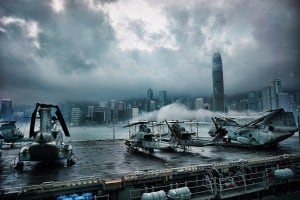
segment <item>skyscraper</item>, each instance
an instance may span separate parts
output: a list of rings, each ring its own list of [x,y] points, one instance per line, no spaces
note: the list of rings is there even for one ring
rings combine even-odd
[[[75,126],[76,126],[80,125],[81,117],[81,109],[78,107],[72,107],[71,110],[71,124]]]
[[[282,91],[282,87],[281,80],[278,78],[276,78],[272,81],[274,82],[272,82],[275,87],[276,91],[276,93],[281,93]]]
[[[280,108],[284,108],[287,111],[291,111],[292,109],[292,100],[291,95],[282,92],[282,87],[281,80],[277,78],[275,78],[270,86],[263,88],[262,93],[262,111],[271,110]]]
[[[219,112],[224,112],[224,89],[223,76],[222,61],[221,56],[219,52],[215,52],[213,55],[212,62],[212,70],[213,88],[213,110]]]
[[[93,119],[94,115],[94,106],[88,106],[88,112],[87,117]]]
[[[153,92],[151,88],[150,87],[147,91],[147,100],[149,101],[153,100]]]
[[[153,111],[154,109],[152,111],[151,107],[151,103],[153,100],[153,92],[151,88],[150,87],[147,91],[147,106],[146,104],[147,108],[147,112]]]
[[[11,121],[12,119],[13,110],[12,109],[12,100],[8,99],[2,99],[1,104],[1,114],[0,119],[4,120],[5,121]]]
[[[248,110],[254,111],[258,111],[258,99],[256,91],[250,91],[248,94],[247,103],[248,101]]]
[[[160,107],[163,107],[167,105],[167,91],[159,91],[159,103]]]

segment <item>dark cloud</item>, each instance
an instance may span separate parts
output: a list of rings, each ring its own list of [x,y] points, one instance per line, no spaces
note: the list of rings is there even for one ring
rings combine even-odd
[[[211,58],[213,51],[220,50],[223,61],[225,92],[231,94],[260,89],[270,83],[275,76],[281,78],[285,90],[299,90],[300,74],[299,5],[298,1],[245,1],[188,1],[169,2],[153,1],[141,1],[137,3],[131,0],[117,1],[94,1],[66,0],[60,5],[53,6],[50,1],[13,1],[3,0],[0,7],[0,95],[3,99],[8,97],[22,103],[22,101],[31,103],[40,100],[49,100],[55,102],[71,99],[82,100],[96,100],[112,98],[127,98],[145,95],[149,87],[156,91],[167,90],[169,94],[177,95],[184,94],[203,96],[212,95]]]

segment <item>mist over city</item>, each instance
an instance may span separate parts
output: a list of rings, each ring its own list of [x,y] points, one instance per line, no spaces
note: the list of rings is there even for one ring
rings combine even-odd
[[[211,98],[213,94],[212,77],[212,57],[214,52],[218,52],[222,55],[225,97],[259,90],[272,84],[273,79],[277,78],[281,80],[283,89],[287,92],[299,91],[300,74],[299,61],[299,1],[206,1],[138,1],[126,0],[122,1],[52,0],[54,1],[1,1],[0,11],[0,97],[14,100],[14,104],[34,105],[37,101],[58,104],[68,101],[87,101],[91,102],[108,101],[112,99],[123,100],[134,98],[146,98],[146,92],[150,87],[154,92],[154,96],[158,99],[158,92],[164,90],[170,98],[186,96]]]

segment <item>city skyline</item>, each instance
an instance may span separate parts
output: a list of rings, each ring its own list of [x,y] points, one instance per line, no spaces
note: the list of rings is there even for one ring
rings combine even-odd
[[[155,91],[166,90],[170,96],[179,96],[212,97],[211,57],[216,50],[221,53],[223,64],[227,68],[223,70],[225,95],[231,95],[259,89],[267,85],[276,77],[282,80],[283,86],[287,91],[299,90],[300,75],[299,24],[299,3],[295,1],[214,1],[188,1],[165,2],[144,0],[137,3],[133,0],[115,1],[64,1],[55,0],[47,2],[25,1],[5,1],[0,8],[0,97],[12,99],[16,104],[33,104],[37,102],[59,103],[67,100],[82,101],[91,101],[97,99],[126,99],[144,96],[146,88],[151,88]]]

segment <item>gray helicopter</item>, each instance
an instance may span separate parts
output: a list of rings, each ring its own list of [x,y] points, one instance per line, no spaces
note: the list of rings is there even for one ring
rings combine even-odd
[[[182,121],[183,122],[177,121],[170,121],[164,120],[167,125],[169,130],[170,130],[171,136],[170,142],[175,146],[179,148],[181,148],[185,150],[189,147],[192,146],[199,147],[210,146],[215,145],[213,141],[209,139],[200,137],[198,135],[198,130],[196,131],[192,131],[185,130],[187,129],[179,124],[185,123],[189,123],[190,125],[195,124],[197,125],[197,130],[199,124],[202,124],[202,122]]]
[[[146,121],[139,121],[135,122],[132,122],[125,126],[124,127],[124,128],[128,127],[129,129],[128,134],[129,132],[129,137],[125,142],[125,144],[128,150],[135,152],[143,150],[152,153],[155,149],[162,150],[166,150],[173,149],[173,145],[170,142],[162,140],[161,136],[160,134],[153,131],[147,126],[147,124],[152,122]],[[131,129],[133,128],[134,130]]]
[[[0,121],[1,126],[0,127],[0,139],[3,139],[3,142],[7,143],[11,143],[11,147],[13,147],[15,142],[20,141],[23,137],[24,139],[24,135],[16,126],[16,121]]]
[[[284,111],[284,109],[278,109],[266,112],[269,113],[265,115],[248,123],[244,124],[239,123],[231,118],[224,118],[216,117],[212,118],[214,126],[209,130],[209,135],[215,138],[213,140],[216,145],[233,146],[245,146],[250,147],[267,146],[271,146],[275,145],[284,140],[292,136],[298,130],[293,113]]]
[[[73,159],[73,150],[71,145],[63,143],[63,135],[61,131],[57,129],[57,121],[59,121],[62,129],[66,137],[71,137],[61,112],[57,105],[45,104],[37,103],[35,108],[32,114],[31,119],[29,134],[29,138],[33,138],[33,142],[30,144],[21,148],[17,158],[17,162],[15,166],[16,169],[23,170],[24,166],[24,161],[44,161],[48,162],[57,160],[66,159],[67,161],[67,166],[73,165],[75,163]],[[40,120],[40,129],[35,131],[35,123],[37,118],[41,119]],[[51,109],[56,109],[55,113],[57,116],[51,116]],[[39,114],[39,117],[36,115]]]

